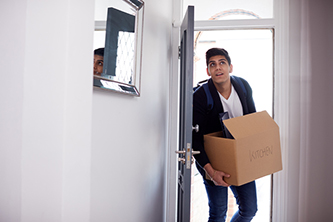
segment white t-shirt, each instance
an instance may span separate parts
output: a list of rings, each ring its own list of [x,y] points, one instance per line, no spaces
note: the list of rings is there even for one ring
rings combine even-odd
[[[228,99],[225,99],[219,92],[220,100],[221,100],[224,112],[228,112],[229,116],[229,118],[233,118],[235,117],[242,116],[243,114],[243,109],[238,95],[233,86],[232,85],[231,92],[231,93]]]

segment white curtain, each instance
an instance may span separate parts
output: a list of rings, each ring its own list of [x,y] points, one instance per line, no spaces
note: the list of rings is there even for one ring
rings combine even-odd
[[[333,8],[333,2],[324,0],[300,0],[300,24],[299,37],[300,41],[299,48],[299,83],[291,83],[290,87],[299,87],[299,109],[291,110],[289,112],[299,112],[299,147],[295,148],[299,150],[299,171],[298,190],[293,190],[298,193],[298,213],[297,217],[299,222],[322,221],[328,221],[332,220],[332,214],[333,194],[332,190],[333,184],[333,175],[331,169],[333,169],[333,156],[332,141],[333,123],[331,114],[333,110],[333,89],[331,85],[333,81],[333,46],[332,42],[333,38],[333,17],[331,11]],[[291,67],[294,60],[292,56],[290,58]],[[295,34],[291,29],[289,34]],[[297,210],[294,207],[289,209]],[[295,147],[289,147],[291,150]],[[292,138],[295,134],[290,135]]]

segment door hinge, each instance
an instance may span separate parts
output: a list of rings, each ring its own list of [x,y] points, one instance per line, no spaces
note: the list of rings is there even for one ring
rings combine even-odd
[[[178,46],[178,59],[182,58],[181,57],[181,48],[182,47]]]

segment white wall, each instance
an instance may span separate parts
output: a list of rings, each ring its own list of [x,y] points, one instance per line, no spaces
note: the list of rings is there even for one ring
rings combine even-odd
[[[80,221],[163,221],[165,211],[166,161],[168,130],[169,77],[171,73],[171,56],[172,2],[147,0],[145,9],[143,63],[141,86],[141,98],[92,89],[92,60],[94,17],[94,1],[61,0],[57,1],[23,0],[6,0],[0,2],[1,48],[1,66],[0,155],[0,221],[10,222],[27,221],[39,222]]]
[[[0,144],[0,221],[16,222],[20,220],[20,214],[21,208],[20,204],[21,198],[21,172],[22,138],[23,132],[22,128],[23,116],[23,89],[24,83],[23,79],[24,65],[25,41],[25,27],[26,5],[26,1],[16,1],[17,6],[15,10],[11,10],[11,1],[0,1],[0,25],[2,32],[12,33],[9,35],[0,34],[0,46],[1,52],[0,67],[1,67],[0,82]]]
[[[91,217],[92,221],[100,222],[109,221],[135,221],[150,222],[163,221],[165,203],[166,167],[168,140],[169,80],[171,73],[171,57],[172,1],[145,0],[143,51],[143,63],[141,83],[141,97],[134,97],[96,89],[93,93],[92,153],[92,190],[91,194],[92,200]]]
[[[0,2],[1,42],[0,40],[1,56],[0,133],[0,221],[7,222],[30,221],[56,221],[90,221],[90,173],[91,151],[92,83],[91,75],[92,71],[93,12],[94,1],[65,0],[55,1],[25,0],[5,0]]]

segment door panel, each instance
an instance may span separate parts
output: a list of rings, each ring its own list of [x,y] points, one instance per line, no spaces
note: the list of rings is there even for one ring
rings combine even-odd
[[[192,147],[192,117],[193,83],[193,54],[194,32],[194,6],[189,6],[181,26],[180,61],[180,105],[179,128],[179,145],[177,153],[179,154],[178,171],[178,210],[177,221],[180,222],[190,221],[190,204],[191,182]]]

